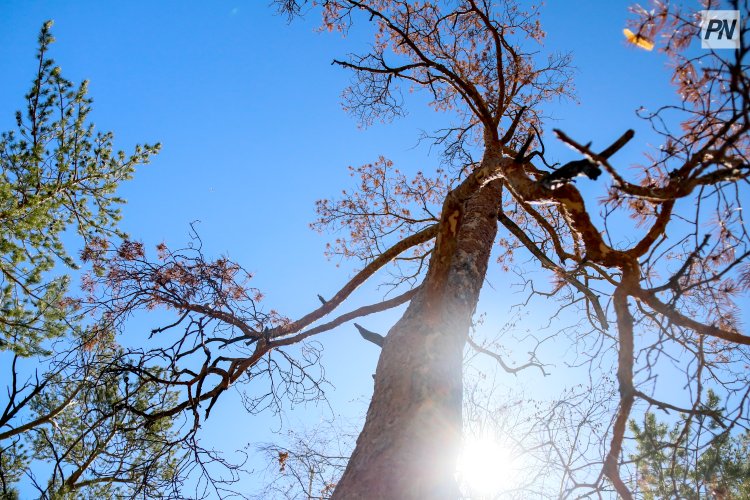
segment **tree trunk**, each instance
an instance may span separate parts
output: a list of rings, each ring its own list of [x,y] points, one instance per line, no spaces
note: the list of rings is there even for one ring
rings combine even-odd
[[[455,201],[450,193],[444,203],[439,232],[425,281],[403,316],[392,328],[386,337],[376,371],[374,393],[368,411],[366,421],[346,470],[333,495],[335,500],[368,499],[455,499],[459,496],[455,478],[456,460],[461,442],[462,422],[462,363],[463,351],[497,230],[497,216],[501,193],[500,180],[494,180],[481,187],[465,201]]]

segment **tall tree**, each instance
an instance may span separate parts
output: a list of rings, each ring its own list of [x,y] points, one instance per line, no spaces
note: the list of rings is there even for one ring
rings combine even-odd
[[[86,242],[97,237],[107,237],[117,234],[116,224],[120,217],[118,206],[122,201],[114,194],[119,183],[130,178],[137,165],[145,163],[158,151],[159,145],[137,146],[130,155],[113,149],[113,133],[96,131],[88,119],[91,101],[87,96],[87,81],[77,87],[62,76],[60,69],[47,54],[53,39],[50,30],[52,23],[47,21],[40,32],[36,71],[30,91],[25,95],[26,109],[16,113],[17,130],[3,133],[0,137],[0,171],[2,178],[0,189],[0,233],[2,237],[0,251],[0,272],[2,276],[0,328],[0,345],[23,356],[39,352],[41,341],[59,336],[67,329],[72,303],[66,299],[67,279],[64,274],[49,278],[51,269],[59,263],[75,269],[75,261],[66,250],[61,239],[65,231],[74,231]]]
[[[103,497],[145,494],[152,496],[173,485],[179,460],[169,419],[147,427],[138,413],[120,411],[124,401],[141,411],[169,405],[172,397],[163,385],[127,376],[139,363],[138,357],[118,346],[110,333],[96,328],[87,318],[90,311],[83,310],[80,298],[68,289],[69,271],[79,268],[72,249],[63,245],[64,236],[75,246],[73,235],[79,237],[79,248],[101,239],[122,236],[117,227],[121,200],[114,194],[120,183],[130,178],[136,167],[147,162],[159,150],[159,144],[138,146],[129,154],[114,149],[111,132],[96,132],[89,120],[91,103],[85,82],[78,86],[67,80],[49,56],[52,22],[46,22],[39,33],[36,71],[29,92],[25,95],[26,110],[16,114],[17,129],[0,135],[0,347],[7,384],[0,410],[0,498],[11,498],[18,493],[12,486],[25,476],[42,498]],[[47,463],[50,476],[34,473],[32,465],[43,459]]]
[[[333,498],[458,498],[454,475],[462,428],[462,356],[500,227],[505,252],[527,252],[556,278],[554,289],[541,292],[579,307],[589,325],[577,329],[573,342],[594,346],[586,362],[602,368],[602,355],[614,353],[618,405],[601,438],[608,442],[594,462],[598,472],[583,482],[574,476],[581,467],[566,463],[567,492],[614,489],[622,498],[632,498],[622,467],[627,425],[636,403],[720,420],[727,428],[748,424],[748,335],[741,334],[735,301],[750,288],[750,239],[740,212],[749,174],[750,80],[746,24],[740,29],[741,47],[729,54],[708,50],[696,54],[689,45],[698,38],[697,12],[656,2],[653,10],[636,9],[631,28],[638,40],[656,41],[671,64],[678,95],[655,111],[641,113],[662,140],[661,147],[646,150],[647,163],[627,173],[615,155],[634,135],[627,129],[601,149],[556,130],[556,137],[580,153],[581,159],[549,171],[544,145],[544,103],[569,92],[571,81],[568,56],[537,54],[543,35],[535,7],[524,11],[514,1],[458,0],[419,3],[402,0],[323,0],[309,3],[321,11],[325,29],[349,31],[357,20],[371,23],[376,31],[370,51],[333,62],[354,72],[354,84],[345,92],[346,106],[366,124],[403,113],[399,84],[425,92],[436,110],[453,114],[457,124],[437,136],[454,168],[406,178],[385,158],[354,170],[362,179],[358,191],[318,205],[317,227],[347,228],[330,251],[365,261],[364,267],[337,292],[306,315],[294,320],[261,306],[262,294],[247,282],[252,277],[228,259],[207,260],[198,244],[179,251],[159,246],[157,260],[149,259],[140,245],[127,241],[117,248],[94,242],[85,255],[100,272],[90,277],[91,299],[107,309],[100,329],[123,328],[128,315],[139,309],[166,308],[176,319],[152,331],[166,346],[153,352],[165,371],[157,377],[144,369],[141,376],[181,389],[179,401],[165,410],[141,412],[149,422],[188,413],[197,425],[229,387],[243,381],[271,380],[268,393],[249,393],[245,403],[253,412],[278,403],[281,392],[294,399],[318,398],[320,390],[314,367],[318,353],[313,343],[297,351],[293,346],[345,322],[409,302],[405,313],[384,337],[359,327],[360,333],[382,346],[366,422]],[[340,307],[357,287],[395,260],[400,295],[320,322]],[[655,382],[664,363],[677,364],[685,379],[687,404],[669,395]],[[591,201],[572,180],[580,175],[609,186],[606,198]],[[720,416],[707,405],[707,386],[721,387],[728,407]],[[306,1],[281,0],[280,8],[293,17],[306,10]],[[618,231],[628,217],[638,222],[636,230]],[[730,5],[747,15],[749,3],[734,1]]]

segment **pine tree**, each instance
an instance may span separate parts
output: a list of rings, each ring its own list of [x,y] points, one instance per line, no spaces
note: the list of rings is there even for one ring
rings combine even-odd
[[[0,347],[25,357],[44,351],[44,341],[58,337],[78,327],[72,319],[75,315],[77,302],[67,296],[68,278],[64,272],[55,272],[56,265],[74,269],[78,265],[62,243],[65,232],[75,232],[85,244],[93,239],[118,234],[119,206],[123,202],[115,193],[119,183],[130,179],[137,165],[146,163],[159,149],[159,144],[138,146],[129,154],[114,150],[112,132],[96,132],[88,119],[92,101],[87,95],[87,81],[77,86],[62,76],[61,70],[48,55],[52,42],[51,22],[46,22],[38,37],[37,68],[30,90],[25,96],[26,110],[16,112],[17,129],[0,135],[0,303]]]

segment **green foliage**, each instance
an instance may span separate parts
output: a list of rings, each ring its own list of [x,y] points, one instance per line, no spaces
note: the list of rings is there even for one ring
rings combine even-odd
[[[88,119],[92,100],[86,96],[86,83],[74,86],[47,55],[53,39],[48,21],[40,31],[36,73],[26,98],[26,111],[16,113],[17,129],[0,135],[0,350],[13,359],[9,376],[4,409],[0,407],[0,500],[19,497],[14,485],[29,477],[43,498],[73,498],[158,497],[174,482],[179,466],[179,441],[175,440],[170,417],[148,423],[143,415],[175,403],[174,393],[153,381],[163,372],[140,365],[137,374],[131,371],[139,356],[124,351],[106,334],[91,335],[81,318],[79,301],[67,295],[69,278],[57,269],[75,269],[77,264],[62,242],[76,234],[85,245],[123,235],[117,229],[121,199],[114,194],[120,183],[130,178],[136,166],[147,163],[160,145],[136,146],[131,154],[113,150],[113,133],[96,132]],[[35,461],[45,461],[51,471],[46,479],[33,473]],[[28,358],[28,367],[20,368],[22,358]],[[29,365],[37,372],[29,377]]]
[[[20,499],[18,491],[14,489],[9,489],[8,491],[4,492],[0,492],[0,500],[16,500]]]
[[[54,266],[59,262],[75,269],[75,262],[64,247],[62,237],[68,231],[75,231],[85,242],[94,237],[117,234],[115,226],[120,217],[118,206],[123,202],[114,194],[119,183],[130,178],[137,165],[146,163],[159,149],[159,144],[138,146],[129,155],[113,149],[113,133],[96,132],[88,119],[92,100],[88,98],[86,81],[77,87],[62,76],[61,71],[47,55],[50,45],[54,40],[50,32],[52,22],[46,22],[39,35],[38,64],[31,88],[25,97],[26,109],[16,113],[17,130],[0,134],[0,346],[25,356],[40,352],[42,340],[59,336],[70,327],[68,320],[75,310],[75,301],[66,299],[67,277],[49,277]]]
[[[29,456],[25,449],[25,445],[21,439],[17,438],[0,444],[0,500],[17,498],[17,493],[15,489],[10,486],[20,480],[24,470],[29,460]]]
[[[164,370],[157,368],[135,367],[131,364],[138,358],[111,342],[102,341],[89,348],[72,351],[62,362],[53,362],[41,380],[40,390],[33,393],[20,404],[13,400],[0,418],[0,495],[13,491],[12,485],[22,480],[29,473],[42,497],[60,499],[86,498],[159,497],[179,481],[180,464],[184,456],[183,442],[178,438],[172,417],[150,421],[143,415],[160,412],[176,403],[176,392],[158,382],[164,378]],[[46,463],[51,469],[46,481],[33,474],[34,466],[39,460]],[[6,421],[6,413],[22,406],[25,422]]]
[[[32,443],[35,459],[55,464],[61,473],[54,472],[49,481],[47,494],[54,498],[79,498],[83,492],[88,498],[157,497],[173,482],[179,461],[171,419],[167,418],[149,424],[140,416],[143,412],[155,411],[175,403],[176,396],[155,383],[143,380],[122,370],[123,354],[118,348],[100,346],[86,355],[84,375],[76,377],[74,382],[57,380],[55,387],[66,389],[47,393],[34,401],[32,413],[37,417],[49,417],[49,425],[42,426],[33,434]],[[150,377],[162,376],[161,370],[150,370]]]
[[[671,425],[657,420],[655,414],[648,412],[641,426],[631,419],[630,426],[637,444],[637,454],[631,456],[637,466],[638,482],[637,487],[644,499],[655,499],[678,498],[688,500],[706,498],[750,500],[750,432],[734,435],[726,431],[711,417],[700,415]],[[704,414],[715,412],[721,414],[719,398],[710,391]]]

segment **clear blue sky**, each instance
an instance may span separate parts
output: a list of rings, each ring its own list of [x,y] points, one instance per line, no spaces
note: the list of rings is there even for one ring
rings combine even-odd
[[[289,25],[262,1],[132,1],[125,2],[0,0],[0,130],[10,129],[33,74],[37,32],[45,20],[53,19],[56,41],[51,54],[72,81],[90,80],[90,95],[95,99],[93,118],[99,128],[116,132],[116,146],[127,150],[139,142],[163,142],[163,152],[119,191],[130,202],[124,209],[123,229],[150,246],[163,241],[175,246],[186,242],[190,221],[200,220],[199,230],[209,255],[227,254],[256,275],[254,284],[266,293],[266,304],[293,318],[317,306],[316,294],[331,295],[353,272],[350,262],[338,268],[322,256],[327,236],[313,233],[307,226],[314,218],[314,200],[335,195],[352,184],[345,167],[370,162],[383,153],[405,171],[434,168],[440,160],[425,147],[415,148],[420,130],[434,130],[445,118],[419,105],[410,107],[408,118],[362,131],[339,107],[339,97],[350,75],[329,63],[366,42],[366,30],[354,30],[346,40],[335,34],[313,32],[315,17]],[[548,1],[543,17],[548,49],[573,52],[579,103],[559,103],[548,108],[558,121],[549,123],[578,139],[603,146],[627,129],[642,127],[633,110],[640,106],[663,101],[670,88],[663,56],[625,46],[622,33],[630,1]],[[348,400],[369,395],[377,352],[348,325],[323,336],[326,374],[338,390],[331,393],[332,406],[351,415],[364,410],[363,404],[347,405]],[[272,421],[245,416],[233,402],[224,400],[205,427],[206,435],[220,446],[268,439]],[[494,271],[480,308],[499,319],[518,298],[505,295],[507,278]],[[636,161],[648,136],[640,134],[619,157],[623,166]],[[549,137],[547,142],[554,159],[565,161],[576,157]],[[385,332],[394,317],[366,320],[367,327]],[[354,304],[380,297],[375,290],[362,290]],[[323,410],[307,409],[311,422]]]

